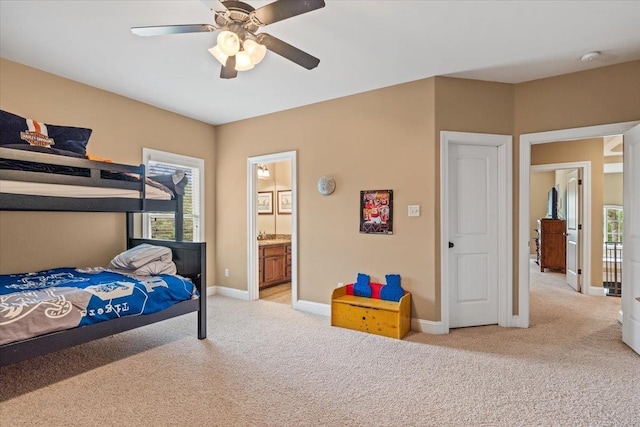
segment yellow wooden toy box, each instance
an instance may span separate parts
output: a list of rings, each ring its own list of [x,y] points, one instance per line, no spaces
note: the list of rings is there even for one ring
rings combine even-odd
[[[331,302],[331,325],[394,338],[401,339],[409,332],[411,320],[411,294],[407,291],[399,302],[356,296],[347,294],[347,286],[343,286],[333,290]]]

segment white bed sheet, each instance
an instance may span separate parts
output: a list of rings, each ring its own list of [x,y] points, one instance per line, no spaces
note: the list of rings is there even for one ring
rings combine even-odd
[[[0,180],[0,192],[5,193],[44,196],[84,198],[139,198],[139,192],[134,190],[121,189],[115,188],[106,188],[90,187],[69,185],[36,183],[19,181],[12,181]],[[156,200],[168,200],[172,199],[172,195],[161,189],[150,185],[146,185],[146,198]]]

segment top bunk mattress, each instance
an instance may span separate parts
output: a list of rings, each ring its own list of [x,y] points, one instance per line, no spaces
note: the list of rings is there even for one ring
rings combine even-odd
[[[114,188],[105,188],[55,184],[37,183],[21,181],[12,181],[0,180],[0,193],[28,195],[36,196],[70,197],[77,198],[129,198],[136,199],[140,198],[140,192],[133,190]],[[147,183],[145,192],[147,199],[160,200],[171,200],[174,194],[168,189],[153,185]]]
[[[0,193],[31,196],[45,196],[63,198],[111,198],[142,199],[142,186],[140,177],[144,175],[144,165],[133,166],[50,154],[23,150],[0,148]],[[184,176],[165,176],[145,178],[145,198],[153,200],[172,200],[177,192],[181,194],[187,182]]]

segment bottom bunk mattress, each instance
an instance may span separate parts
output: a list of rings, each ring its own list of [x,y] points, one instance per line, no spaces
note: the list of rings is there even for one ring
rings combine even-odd
[[[190,280],[177,275],[162,274],[150,276],[136,276],[99,267],[94,268],[59,268],[32,273],[0,275],[0,345],[9,343],[53,332],[96,323],[126,316],[146,315],[163,310],[181,301],[198,298],[198,291]]]

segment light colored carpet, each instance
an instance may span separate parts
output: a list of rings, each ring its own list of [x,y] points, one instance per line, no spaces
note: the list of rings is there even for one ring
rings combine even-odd
[[[0,369],[0,424],[4,426],[84,426],[88,425],[159,426],[587,426],[638,426],[640,417],[640,357],[622,343],[620,327],[616,320],[620,299],[581,295],[547,277],[532,285],[531,329],[509,329],[493,326],[455,330],[445,337],[412,332],[402,341],[331,327],[328,318],[299,312],[285,305],[262,301],[248,302],[215,296],[209,298],[209,339],[197,341],[194,314],[178,318]]]

